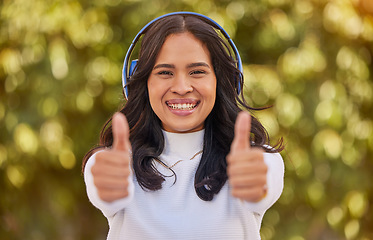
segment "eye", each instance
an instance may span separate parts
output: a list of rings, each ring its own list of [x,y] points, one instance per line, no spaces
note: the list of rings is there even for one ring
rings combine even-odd
[[[157,72],[157,75],[168,75],[172,76],[174,74],[170,71],[164,70]]]
[[[206,74],[206,71],[202,70],[194,70],[190,72],[190,75],[194,75],[198,76]]]

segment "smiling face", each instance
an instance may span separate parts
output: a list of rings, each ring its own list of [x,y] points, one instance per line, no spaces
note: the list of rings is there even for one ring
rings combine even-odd
[[[216,97],[216,78],[209,52],[202,42],[188,32],[183,33],[172,34],[167,37],[157,57],[155,64],[147,82],[149,95],[149,99],[152,109],[161,121],[164,130],[169,132],[184,133],[197,131],[204,129],[204,121],[213,109]]]

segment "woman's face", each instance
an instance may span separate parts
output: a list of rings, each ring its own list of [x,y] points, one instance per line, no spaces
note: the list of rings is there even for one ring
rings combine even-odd
[[[160,51],[148,80],[148,84],[149,98],[152,109],[162,122],[163,129],[169,132],[184,133],[197,131],[203,129],[205,120],[213,108],[216,97],[216,78],[210,56],[206,46],[189,32],[173,34],[167,37]]]

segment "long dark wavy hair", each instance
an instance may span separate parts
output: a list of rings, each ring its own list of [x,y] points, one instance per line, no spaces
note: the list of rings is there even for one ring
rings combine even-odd
[[[161,189],[166,177],[158,172],[154,164],[154,159],[158,159],[164,148],[164,139],[161,122],[152,109],[149,100],[147,85],[148,78],[155,64],[157,56],[168,35],[187,32],[191,33],[205,45],[209,51],[217,80],[216,97],[215,105],[205,121],[205,133],[203,143],[203,151],[199,165],[195,175],[194,184],[196,193],[202,200],[209,201],[219,192],[227,180],[227,167],[226,156],[229,152],[234,136],[234,126],[237,115],[243,108],[249,111],[258,109],[251,108],[244,99],[242,89],[239,95],[237,89],[243,85],[243,76],[236,66],[236,61],[231,52],[229,46],[216,29],[198,17],[189,15],[175,15],[162,18],[151,25],[143,37],[136,71],[127,85],[129,94],[127,102],[120,111],[126,116],[130,129],[130,141],[132,145],[133,161],[133,171],[140,186],[145,190],[155,191]],[[262,147],[266,152],[278,152],[282,150],[282,140],[272,148],[265,147],[269,145],[269,137],[267,131],[256,118],[252,115],[251,134],[250,138],[252,146]],[[112,146],[113,140],[111,117],[104,126],[101,132],[99,145],[91,149],[85,156],[83,160],[83,171],[87,161],[91,155],[99,149]]]

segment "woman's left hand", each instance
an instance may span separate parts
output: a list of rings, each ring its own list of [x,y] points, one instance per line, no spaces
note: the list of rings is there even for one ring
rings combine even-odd
[[[267,172],[268,168],[264,161],[264,150],[257,148],[251,148],[249,136],[250,136],[251,122],[251,117],[249,113],[243,111],[238,114],[235,125],[235,135],[231,147],[230,152],[227,156],[228,167],[227,168],[228,180],[231,187],[231,192],[234,197],[250,202],[258,202],[266,196],[267,190]]]

